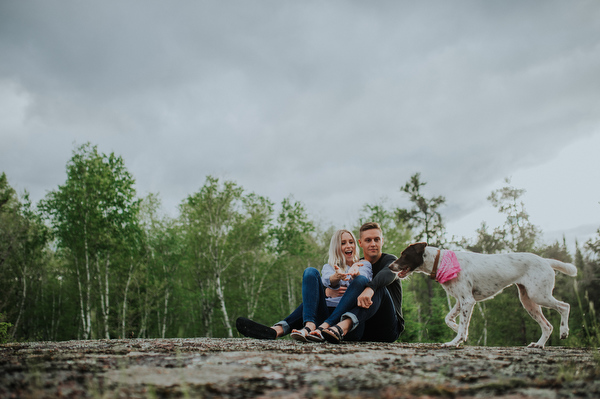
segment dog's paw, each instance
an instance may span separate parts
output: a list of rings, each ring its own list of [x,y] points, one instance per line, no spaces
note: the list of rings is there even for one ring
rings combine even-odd
[[[544,349],[544,345],[541,345],[535,342],[533,342],[528,345],[528,348],[540,349]]]
[[[462,341],[460,341],[456,343],[453,341],[451,341],[441,344],[442,349],[443,348],[459,348],[460,345]]]

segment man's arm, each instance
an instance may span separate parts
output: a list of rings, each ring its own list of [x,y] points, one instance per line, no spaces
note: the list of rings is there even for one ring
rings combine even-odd
[[[385,287],[397,279],[397,275],[390,270],[388,266],[395,260],[397,259],[396,256],[389,254],[385,254],[385,258],[381,259],[382,268],[375,276],[372,281],[367,284],[367,287],[375,291],[381,288]]]
[[[356,300],[359,307],[368,308],[372,305],[372,297],[377,289],[385,287],[393,282],[398,276],[387,267],[397,258],[394,255],[386,254],[384,258],[380,260],[383,267],[366,287]]]

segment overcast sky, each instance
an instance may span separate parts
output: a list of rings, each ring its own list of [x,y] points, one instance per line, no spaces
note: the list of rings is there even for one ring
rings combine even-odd
[[[472,236],[484,219],[492,228],[504,222],[485,198],[509,177],[513,186],[527,190],[523,199],[532,221],[551,238],[588,239],[600,226],[600,1],[283,1],[267,1],[60,1],[0,1],[0,169],[19,193],[28,190],[35,202],[66,180],[65,167],[75,147],[89,141],[102,152],[120,154],[136,180],[139,196],[158,191],[168,212],[176,213],[178,203],[201,188],[208,174],[234,182],[277,203],[289,195],[304,203],[311,216],[323,226],[352,227],[363,204],[386,200],[391,207],[410,205],[398,189],[420,171],[426,197],[445,195],[448,204],[442,209],[449,236]]]

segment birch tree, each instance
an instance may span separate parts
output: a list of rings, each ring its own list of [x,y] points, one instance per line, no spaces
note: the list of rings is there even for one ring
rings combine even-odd
[[[84,339],[92,339],[92,310],[98,310],[103,318],[99,331],[102,336],[110,339],[111,295],[111,287],[120,282],[121,275],[125,274],[121,269],[128,270],[132,258],[131,249],[135,248],[139,202],[135,197],[134,180],[125,167],[123,159],[112,154],[108,155],[100,154],[96,146],[86,143],[75,150],[71,159],[67,165],[67,179],[65,183],[47,195],[40,205],[49,218],[57,238],[57,244],[67,255],[72,268],[72,274],[76,280],[79,294],[80,320]]]
[[[233,265],[239,265],[245,256],[261,246],[261,239],[251,242],[254,238],[245,236],[249,231],[249,227],[265,219],[264,213],[269,207],[266,200],[253,194],[244,195],[243,189],[231,181],[219,182],[219,179],[209,176],[200,191],[187,197],[181,207],[182,221],[184,225],[189,260],[195,270],[197,294],[201,300],[207,334],[212,334],[211,321],[215,304],[221,315],[224,329],[227,337],[234,337],[227,306],[225,287],[225,272]],[[238,284],[239,278],[234,276],[234,283]]]
[[[27,193],[23,196],[21,201],[16,193],[8,183],[7,176],[3,172],[0,176],[0,284],[2,293],[0,297],[0,312],[6,312],[13,321],[10,335],[15,338],[21,329],[23,337],[29,337],[28,329],[38,328],[42,323],[38,323],[37,317],[44,313],[36,314],[34,295],[39,295],[43,288],[42,278],[45,274],[47,245],[50,239],[49,232],[39,215],[35,211]],[[27,327],[23,327],[24,322],[27,322]]]
[[[323,265],[310,264],[311,258],[310,250],[314,245],[314,240],[310,235],[316,231],[314,224],[310,219],[302,203],[294,200],[291,196],[283,200],[281,204],[281,210],[278,215],[275,226],[270,230],[274,240],[274,251],[276,255],[277,269],[282,280],[280,284],[284,289],[284,294],[280,297],[287,299],[282,305],[282,313],[288,314],[301,303],[301,286],[303,270],[309,266],[318,267]]]
[[[162,338],[166,337],[170,314],[170,307],[176,282],[176,277],[180,271],[183,254],[183,244],[182,229],[175,219],[160,213],[161,203],[157,194],[150,194],[143,201],[142,222],[146,237],[146,251],[148,272],[144,281],[146,294],[142,312],[142,329],[145,330],[147,326],[147,318],[151,311],[156,311],[158,320],[158,335]]]
[[[20,256],[18,253],[22,231],[22,219],[19,211],[20,205],[17,194],[14,189],[10,186],[6,175],[3,172],[0,176],[0,284],[4,287],[0,292],[0,313],[6,312],[8,318],[14,320],[15,315],[15,311],[18,307],[14,301],[14,299],[26,294],[27,284],[26,280],[19,276],[19,260]],[[21,284],[14,284],[18,282]]]
[[[270,237],[269,232],[270,224],[273,213],[273,203],[264,197],[252,193],[243,196],[241,200],[243,208],[243,212],[233,231],[232,244],[240,254],[239,258],[235,263],[235,269],[228,274],[228,281],[232,282],[228,291],[230,298],[235,301],[235,310],[240,311],[252,319],[260,303],[263,299],[263,292],[266,288],[271,277],[271,271],[275,264],[275,258],[268,250],[268,244]]]

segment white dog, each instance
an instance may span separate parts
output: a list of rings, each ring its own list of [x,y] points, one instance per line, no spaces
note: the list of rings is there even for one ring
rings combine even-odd
[[[415,243],[406,248],[398,259],[388,266],[402,279],[414,272],[426,273],[442,282],[438,268],[441,254],[443,259],[447,251],[460,266],[454,272],[446,273],[446,281],[441,284],[446,292],[456,299],[456,303],[445,319],[447,325],[458,334],[452,341],[443,344],[444,347],[457,346],[467,340],[469,324],[475,302],[490,299],[507,287],[513,284],[517,285],[521,302],[529,314],[541,326],[542,334],[537,343],[531,343],[528,347],[543,348],[554,328],[542,313],[541,306],[557,310],[561,314],[560,339],[568,338],[568,321],[570,305],[555,299],[552,295],[555,279],[554,269],[570,276],[576,276],[577,271],[574,265],[550,259],[546,259],[530,253],[482,254],[467,252],[456,252],[440,250],[433,247],[428,247],[426,243]],[[459,326],[455,321],[460,312]]]

